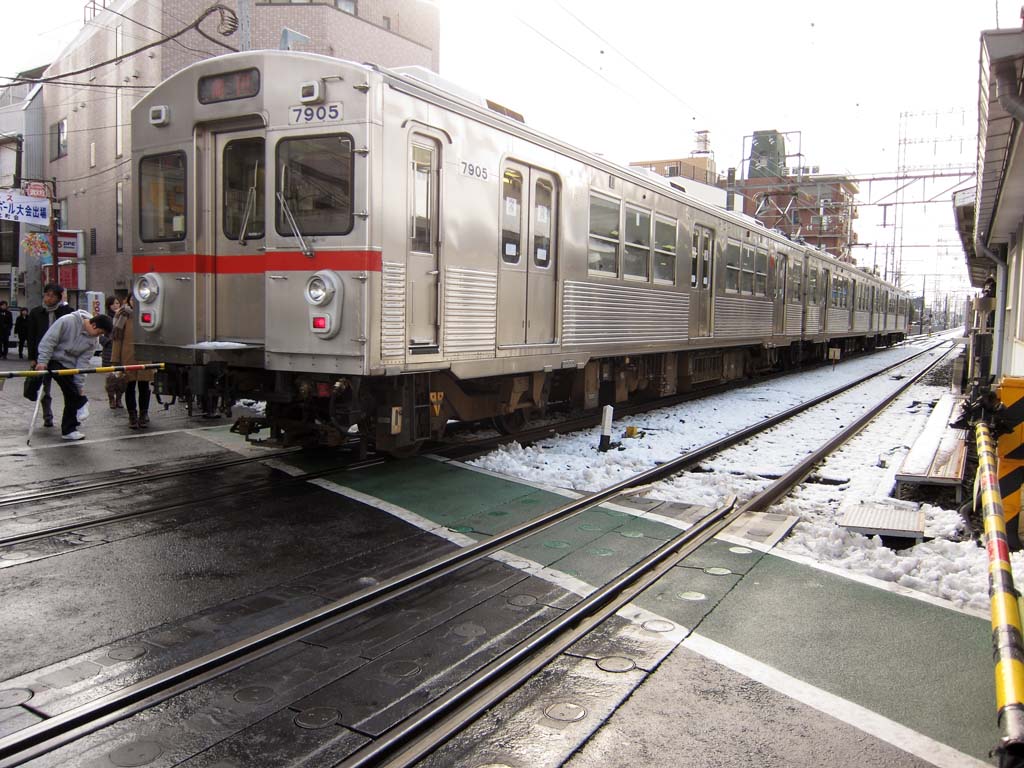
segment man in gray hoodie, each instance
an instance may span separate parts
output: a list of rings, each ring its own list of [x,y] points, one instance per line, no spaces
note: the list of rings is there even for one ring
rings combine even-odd
[[[109,316],[102,314],[91,317],[87,311],[79,310],[56,319],[39,342],[36,371],[84,368],[89,367],[91,358],[98,347],[98,337],[112,332],[112,322]],[[84,440],[84,435],[77,430],[80,421],[88,417],[88,400],[84,393],[84,375],[76,373],[73,377],[65,376],[54,377],[62,392],[64,404],[61,426],[62,438],[71,441]]]

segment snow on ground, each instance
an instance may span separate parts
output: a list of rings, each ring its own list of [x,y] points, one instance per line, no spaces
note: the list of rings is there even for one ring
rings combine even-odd
[[[920,383],[911,387],[862,433],[827,460],[811,477],[772,510],[798,516],[800,521],[780,546],[782,550],[949,600],[959,606],[988,610],[986,552],[973,541],[960,541],[962,523],[958,512],[923,503],[927,533],[935,539],[898,552],[884,547],[879,538],[852,533],[836,524],[847,504],[888,498],[895,484],[894,474],[945,388]],[[596,451],[601,432],[597,429],[549,438],[534,446],[507,445],[472,462],[477,467],[525,479],[581,491],[595,491],[786,409],[809,398],[905,358],[935,342],[931,339],[814,371],[794,375],[672,407],[630,417],[613,425],[613,440],[621,441],[619,448],[603,454]],[[809,411],[792,421],[704,462],[700,468],[652,485],[644,495],[673,502],[715,505],[730,493],[748,499],[842,427],[850,423],[900,381],[890,375]],[[626,425],[636,426],[641,435],[634,439],[622,438]],[[1024,553],[1013,557],[1014,567],[1024,567]]]

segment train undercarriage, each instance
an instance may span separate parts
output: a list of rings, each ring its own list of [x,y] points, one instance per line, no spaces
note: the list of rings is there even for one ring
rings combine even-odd
[[[251,440],[281,445],[357,446],[399,456],[414,454],[425,441],[442,439],[449,421],[492,421],[501,432],[515,433],[537,417],[554,410],[584,411],[633,401],[663,397],[742,379],[754,374],[794,368],[807,363],[871,351],[899,340],[903,335],[894,333],[872,336],[855,336],[818,342],[800,341],[781,346],[749,346],[610,357],[591,360],[583,368],[460,380],[447,371],[413,373],[389,377],[358,377],[319,373],[295,373],[231,367],[222,362],[191,366],[172,366],[157,375],[156,390],[161,399],[172,397],[185,402],[193,415],[231,416],[233,406],[243,398],[266,402],[265,415],[238,418],[232,428]]]

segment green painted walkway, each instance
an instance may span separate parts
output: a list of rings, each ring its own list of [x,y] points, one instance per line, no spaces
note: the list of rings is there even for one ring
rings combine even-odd
[[[987,621],[714,539],[640,596],[638,604],[758,661],[985,761],[997,739],[989,626]],[[329,480],[408,510],[442,527],[482,540],[566,503],[566,498],[508,479],[473,471],[457,464],[423,458],[330,475]],[[594,585],[603,584],[679,531],[675,527],[598,506],[512,548],[508,551]],[[303,469],[316,469],[315,460],[296,456],[289,462]]]

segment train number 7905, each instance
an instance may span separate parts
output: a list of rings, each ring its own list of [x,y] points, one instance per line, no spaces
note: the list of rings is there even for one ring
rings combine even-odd
[[[289,125],[337,121],[341,120],[343,115],[341,102],[311,106],[293,106],[289,108]]]

